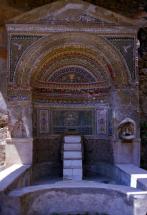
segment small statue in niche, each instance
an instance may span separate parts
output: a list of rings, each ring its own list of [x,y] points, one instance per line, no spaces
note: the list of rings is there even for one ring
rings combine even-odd
[[[136,130],[136,126],[135,122],[131,119],[129,118],[124,119],[119,125],[118,128],[118,134],[120,139],[125,140],[133,140],[135,137]]]
[[[25,127],[22,119],[18,119],[12,129],[11,133],[11,137],[14,138],[23,138],[27,137],[27,135]]]

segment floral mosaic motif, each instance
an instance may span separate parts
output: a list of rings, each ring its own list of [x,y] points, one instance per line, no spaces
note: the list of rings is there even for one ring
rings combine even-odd
[[[136,78],[135,69],[135,65],[134,52],[135,54],[134,45],[135,43],[133,38],[122,38],[110,37],[112,38],[107,37],[107,38],[120,52],[123,56],[126,62],[129,69],[132,80],[134,80]]]
[[[15,69],[18,62],[22,54],[27,48],[28,47],[33,43],[42,37],[38,35],[12,35],[10,39],[10,66],[9,64],[10,68],[10,82],[12,82],[14,78]]]

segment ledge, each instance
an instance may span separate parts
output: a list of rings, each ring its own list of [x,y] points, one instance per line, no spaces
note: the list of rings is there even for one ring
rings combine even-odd
[[[0,172],[0,192],[2,192],[6,190],[13,182],[14,184],[14,181],[31,167],[31,165],[24,165],[20,164],[16,164],[14,165],[13,165],[8,168],[7,168]]]
[[[7,144],[10,144],[21,143],[19,144],[24,143],[30,143],[31,142],[32,144],[33,138],[27,137],[29,138],[7,138],[6,140]]]
[[[127,185],[131,187],[138,188],[144,187],[143,191],[144,190],[147,190],[147,171],[136,166],[132,164],[120,164],[115,166],[121,171],[122,177],[121,176],[122,180],[124,178],[125,181],[124,181],[126,185]],[[138,180],[142,180],[139,182],[141,183],[139,186],[138,181]],[[143,183],[146,183],[146,185],[143,185]],[[123,175],[124,173],[124,177]]]

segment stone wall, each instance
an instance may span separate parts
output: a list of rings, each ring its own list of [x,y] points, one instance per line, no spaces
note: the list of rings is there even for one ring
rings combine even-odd
[[[5,145],[0,145],[0,167],[4,165],[5,163]]]
[[[34,140],[33,161],[33,172],[34,180],[47,175],[52,177],[57,176],[62,176],[62,139],[59,135],[54,137],[48,138],[43,138],[41,139],[37,138]],[[83,158],[84,172],[84,176],[86,176],[98,174],[97,165],[100,163],[113,163],[113,151],[112,144],[107,140],[98,139],[90,138],[86,138],[88,139],[84,139],[83,144],[84,157]]]

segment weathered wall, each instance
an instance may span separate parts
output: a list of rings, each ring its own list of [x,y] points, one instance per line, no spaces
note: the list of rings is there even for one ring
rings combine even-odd
[[[62,140],[60,136],[58,137],[54,137],[41,139],[37,138],[34,141],[33,146],[33,165],[34,163],[33,171],[34,179],[39,178],[37,177],[45,176],[46,174],[52,177],[57,176],[59,176],[58,177],[62,175]],[[90,138],[92,139],[84,139],[83,147],[84,155],[83,159],[84,171],[84,176],[99,174],[97,173],[99,172],[96,167],[99,163],[113,163],[113,150],[112,145],[109,141],[100,139],[94,139]]]
[[[0,145],[0,166],[3,166],[5,163],[5,145]]]

